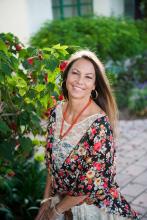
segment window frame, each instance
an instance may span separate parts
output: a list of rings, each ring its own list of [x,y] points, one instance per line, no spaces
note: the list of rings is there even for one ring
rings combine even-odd
[[[54,7],[53,2],[55,0],[52,0],[52,9],[53,11],[54,12],[54,9],[59,9],[60,14],[60,18],[58,19],[65,19],[64,13],[64,9],[70,7],[75,7],[77,11],[77,16],[82,16],[82,6],[91,6],[92,12],[93,15],[93,0],[90,0],[92,1],[85,3],[87,2],[83,3],[85,2],[81,2],[81,0],[76,0],[76,3],[68,3],[70,4],[64,3],[64,0],[59,0],[59,5],[55,5]],[[53,15],[55,14],[53,13]],[[54,19],[56,19],[55,17]]]

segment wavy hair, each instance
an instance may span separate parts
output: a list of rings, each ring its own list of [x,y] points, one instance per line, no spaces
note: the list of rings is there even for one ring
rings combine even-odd
[[[65,98],[66,99],[68,100],[68,92],[66,86],[66,81],[68,74],[68,73],[74,62],[82,58],[83,58],[89,61],[93,64],[95,71],[96,78],[95,83],[95,89],[98,93],[98,95],[96,99],[93,99],[93,100],[97,105],[101,107],[102,110],[106,113],[108,117],[113,130],[113,132],[116,136],[116,124],[118,117],[118,111],[115,99],[113,95],[112,89],[109,83],[109,81],[106,75],[105,70],[105,69],[102,63],[98,58],[95,53],[88,50],[81,50],[71,55],[71,56],[68,61],[68,63],[63,73],[62,77],[63,81],[62,86],[62,91]]]

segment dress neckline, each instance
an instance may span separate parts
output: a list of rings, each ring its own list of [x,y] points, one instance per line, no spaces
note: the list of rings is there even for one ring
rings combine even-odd
[[[75,125],[79,125],[83,123],[87,120],[88,120],[93,117],[95,116],[99,116],[98,117],[97,119],[102,117],[105,116],[106,116],[106,114],[98,112],[99,113],[96,113],[87,117],[84,119],[75,124]],[[61,102],[59,106],[60,108],[60,112],[62,118],[63,116],[63,110],[62,112],[63,108],[63,103],[65,102]],[[72,124],[69,123],[65,120],[64,120],[66,125],[70,126]]]

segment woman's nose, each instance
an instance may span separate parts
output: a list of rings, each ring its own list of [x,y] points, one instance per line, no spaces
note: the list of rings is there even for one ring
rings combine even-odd
[[[84,81],[82,76],[79,76],[78,81],[79,84],[83,84]]]

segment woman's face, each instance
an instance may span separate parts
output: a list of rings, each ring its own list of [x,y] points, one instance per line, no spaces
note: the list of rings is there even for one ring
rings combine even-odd
[[[95,74],[95,70],[93,65],[90,61],[83,58],[81,58],[73,63],[73,64],[69,70],[67,77],[66,83],[66,87],[68,91],[68,97],[77,98],[85,98],[89,99],[91,94],[91,91],[95,89],[95,82],[96,78]]]

